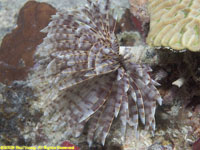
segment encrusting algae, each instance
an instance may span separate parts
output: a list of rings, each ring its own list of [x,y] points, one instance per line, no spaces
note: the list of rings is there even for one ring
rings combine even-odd
[[[148,10],[150,14],[150,30],[147,39],[147,43],[152,46],[156,46],[161,47],[159,46],[169,47],[175,50],[182,50],[187,49],[191,51],[200,51],[200,11],[198,11],[200,8],[200,1],[198,0],[166,0],[168,1],[162,0],[149,0],[148,5]]]
[[[137,132],[139,119],[145,125],[146,129],[155,131],[155,120],[156,102],[162,105],[162,98],[156,88],[159,84],[150,77],[148,73],[152,71],[148,65],[144,64],[138,64],[131,59],[132,55],[131,51],[127,50],[121,51],[117,38],[114,33],[116,24],[116,20],[110,12],[110,1],[106,0],[104,6],[101,1],[94,3],[88,0],[88,4],[84,7],[79,9],[66,12],[58,11],[56,15],[52,16],[52,20],[47,27],[41,31],[48,34],[43,40],[43,43],[38,46],[35,56],[37,63],[34,68],[34,73],[32,76],[31,84],[37,88],[43,102],[42,105],[45,115],[53,122],[57,122],[56,131],[67,125],[70,129],[65,133],[77,136],[81,134],[86,124],[88,125],[87,137],[87,141],[90,147],[94,141],[100,141],[103,145],[108,134],[114,118],[120,117],[122,128],[122,135],[125,134],[127,124],[134,127],[136,134]]]

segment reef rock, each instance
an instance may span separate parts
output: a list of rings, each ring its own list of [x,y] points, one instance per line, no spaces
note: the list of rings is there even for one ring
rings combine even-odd
[[[37,45],[41,43],[43,38],[45,37],[45,33],[41,33],[40,30],[47,26],[50,20],[51,15],[55,14],[56,10],[51,6],[45,3],[40,3],[33,1],[28,1],[20,11],[19,14],[17,22],[17,28],[16,28],[10,33],[5,36],[2,42],[0,49],[0,82],[6,83],[10,83],[15,80],[22,80],[26,78],[28,71],[33,65],[33,55]]]
[[[30,137],[32,136],[27,137],[27,133],[28,134],[32,131],[34,126],[36,125],[39,120],[41,115],[40,111],[30,109],[31,102],[35,100],[36,100],[36,98],[33,91],[31,87],[27,86],[27,83],[23,81],[16,81],[11,84],[11,85],[7,86],[3,84],[0,83],[0,128],[1,134],[0,141],[0,145],[29,145],[33,142],[31,138]]]
[[[130,9],[131,13],[141,21],[145,23],[149,22],[149,14],[147,10],[147,8],[148,0],[129,0],[130,5]]]

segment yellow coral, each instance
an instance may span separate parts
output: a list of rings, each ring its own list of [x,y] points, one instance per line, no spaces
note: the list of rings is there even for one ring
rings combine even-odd
[[[170,47],[176,50],[189,49],[187,50],[194,51],[200,51],[200,0],[149,0],[148,9],[148,10],[150,14],[150,30],[147,39],[147,43],[152,46],[163,46]]]

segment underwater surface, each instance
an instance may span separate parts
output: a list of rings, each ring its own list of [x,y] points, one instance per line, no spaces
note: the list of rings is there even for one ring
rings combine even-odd
[[[0,146],[32,146],[40,150],[39,146],[63,146],[75,146],[75,149],[90,150],[200,150],[200,38],[199,25],[200,5],[198,0],[167,1],[161,0],[59,0],[37,0],[33,1],[21,0],[0,0],[0,113]]]

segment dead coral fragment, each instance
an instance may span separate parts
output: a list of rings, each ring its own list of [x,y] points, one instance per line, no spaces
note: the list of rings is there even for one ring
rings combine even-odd
[[[200,11],[199,13],[200,5],[200,1],[198,0],[170,0],[166,1],[162,0],[149,0],[148,11],[149,9],[150,17],[150,31],[147,38],[147,42],[149,45],[156,46],[163,46],[170,47],[176,50],[189,49],[187,50],[196,51],[200,51]]]
[[[44,102],[45,115],[50,116],[57,113],[56,117],[51,118],[52,122],[57,122],[56,131],[68,124],[75,135],[79,137],[87,121],[89,127],[87,140],[90,146],[94,139],[99,140],[104,144],[114,118],[119,116],[121,118],[123,135],[125,132],[127,123],[137,131],[139,117],[148,130],[148,128],[155,130],[155,117],[156,101],[161,104],[162,100],[155,86],[159,84],[151,79],[148,73],[152,70],[149,66],[137,64],[131,61],[129,51],[121,55],[116,37],[114,33],[116,21],[109,12],[110,4],[109,0],[106,1],[105,6],[101,5],[101,1],[94,3],[88,0],[88,5],[81,9],[69,12],[59,12],[52,17],[52,21],[42,32],[47,32],[47,36],[37,50],[36,55],[38,63],[35,68],[39,78],[31,84],[43,89],[47,89],[46,93],[50,94],[44,97],[44,91],[42,91],[41,96]]]

